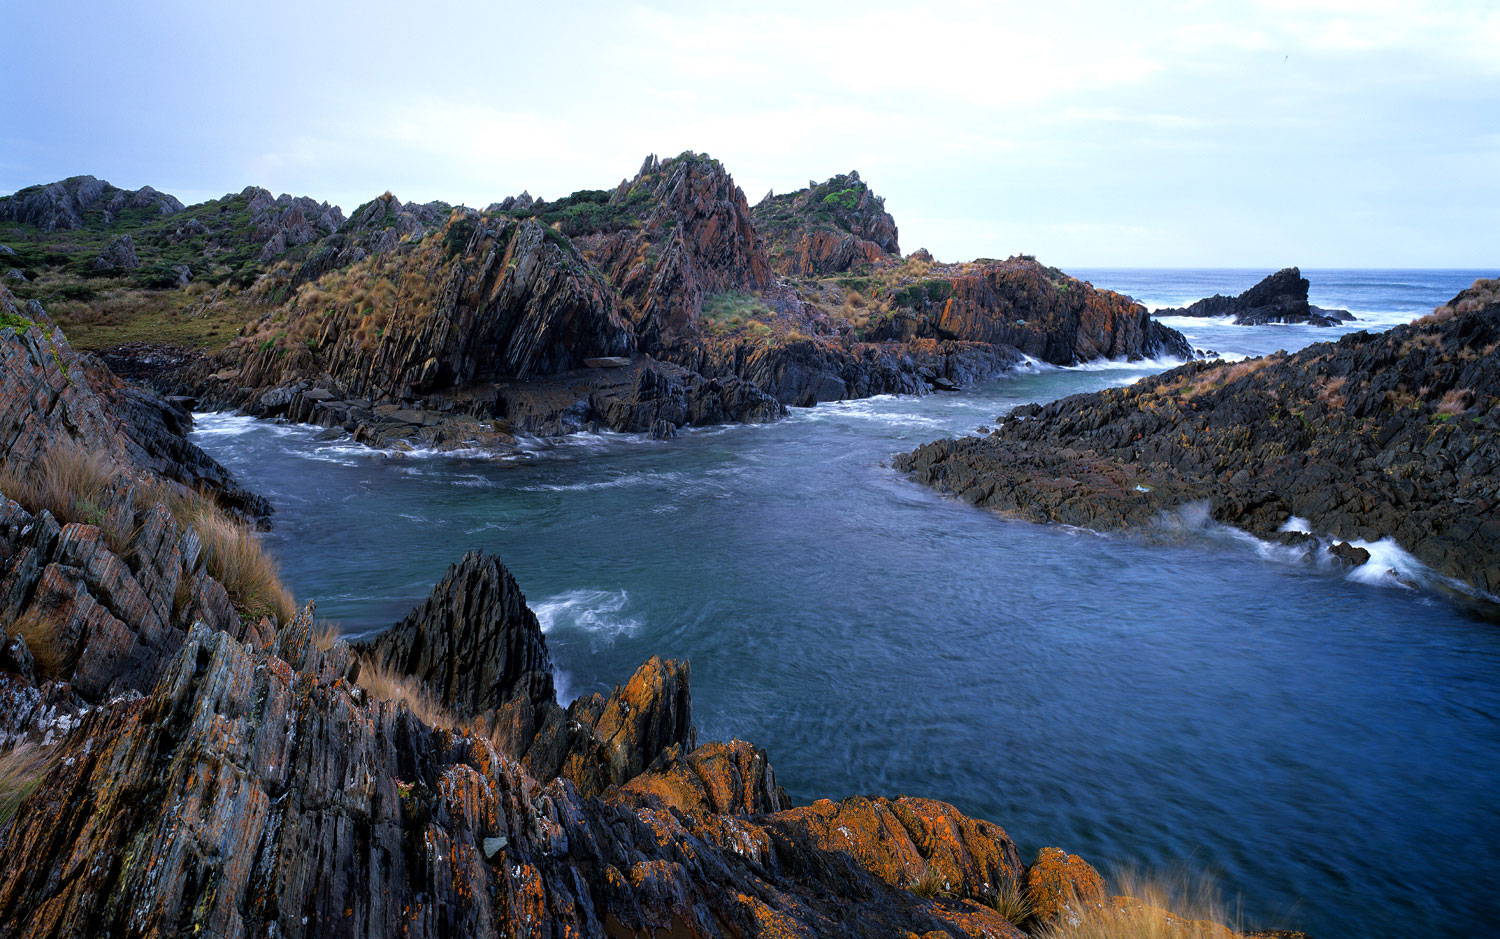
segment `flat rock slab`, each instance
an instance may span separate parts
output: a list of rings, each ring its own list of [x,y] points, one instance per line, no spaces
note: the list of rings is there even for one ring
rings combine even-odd
[[[604,357],[584,358],[583,363],[586,367],[593,368],[617,368],[626,367],[631,364],[630,358],[621,356],[610,356]]]

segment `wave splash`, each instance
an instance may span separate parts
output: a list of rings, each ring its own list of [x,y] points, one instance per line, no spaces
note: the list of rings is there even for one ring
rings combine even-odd
[[[642,624],[640,620],[624,614],[629,602],[628,592],[624,590],[577,589],[553,596],[531,605],[544,634],[578,632],[606,642],[612,642],[617,638],[634,634]]]

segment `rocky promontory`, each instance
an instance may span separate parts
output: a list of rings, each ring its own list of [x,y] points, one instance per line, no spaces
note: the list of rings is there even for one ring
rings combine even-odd
[[[959,388],[1035,359],[1066,366],[1099,358],[1192,357],[1186,341],[1127,297],[1101,290],[1026,257],[942,265],[924,251],[901,257],[896,223],[870,186],[854,171],[751,206],[724,165],[691,150],[670,158],[651,157],[613,189],[581,190],[551,201],[522,194],[478,210],[439,203],[409,204],[386,192],[345,217],[338,208],[253,187],[197,206],[79,215],[80,227],[47,226],[82,198],[135,205],[104,184],[81,186],[73,180],[0,198],[0,239],[14,245],[18,295],[47,302],[71,334],[85,335],[117,367],[204,407],[316,423],[376,446],[509,449],[523,436],[607,429],[669,437],[688,425],[775,420],[789,407],[887,393],[923,394]]]
[[[1304,324],[1318,326],[1331,326],[1357,318],[1346,310],[1327,309],[1311,305],[1308,300],[1309,282],[1295,266],[1275,272],[1235,297],[1216,295],[1198,301],[1185,308],[1158,309],[1154,314],[1158,316],[1232,317],[1236,325],[1289,324]]]
[[[1194,503],[1206,505],[1208,516],[1266,538],[1315,545],[1313,538],[1287,529],[1305,527],[1333,541],[1334,555],[1354,564],[1369,556],[1348,544],[1390,538],[1436,571],[1490,597],[1500,594],[1500,314],[1500,283],[1484,280],[1414,324],[1377,334],[1359,332],[1297,352],[1238,362],[1193,362],[1132,385],[1015,409],[987,436],[938,441],[896,458],[895,466],[932,486],[1006,515],[1097,529],[1150,529],[1172,511]]]

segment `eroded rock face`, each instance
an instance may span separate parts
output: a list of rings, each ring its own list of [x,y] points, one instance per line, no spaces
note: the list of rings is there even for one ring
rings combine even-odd
[[[135,210],[148,216],[166,216],[182,211],[184,207],[180,201],[149,186],[133,191],[120,189],[91,176],[78,176],[48,184],[29,187],[6,197],[0,197],[0,221],[32,225],[49,232],[91,227],[102,227],[116,220],[124,210]]]
[[[125,938],[188,931],[219,935],[410,937],[618,936],[670,931],[683,936],[1020,936],[993,910],[969,899],[922,899],[895,885],[917,868],[942,870],[955,885],[996,876],[1015,852],[1001,831],[921,800],[813,807],[802,814],[705,817],[582,797],[567,779],[539,785],[482,739],[426,728],[403,707],[370,700],[349,678],[357,666],[347,645],[321,650],[308,640],[309,612],[262,651],[198,627],[148,697],[96,707],[66,739],[45,785],[27,803],[0,847],[0,930],[21,938],[102,931]],[[837,825],[893,836],[852,854]]]
[[[36,300],[20,308],[8,290],[0,286],[0,313],[31,325],[0,329],[0,449],[6,464],[22,472],[30,471],[53,444],[70,441],[85,450],[194,489],[211,489],[226,505],[254,518],[267,518],[271,508],[263,499],[239,488],[224,468],[187,439],[192,417],[185,409],[139,387],[122,382],[97,360],[75,352]]]
[[[551,660],[539,626],[513,577],[497,558],[472,551],[450,568],[426,600],[403,620],[358,648],[361,656],[378,667],[419,680],[436,693],[440,704],[460,717],[470,717],[501,706],[520,696],[537,706],[554,700]]]
[[[1346,310],[1330,310],[1311,305],[1308,301],[1309,282],[1295,266],[1273,273],[1236,297],[1217,295],[1197,301],[1186,308],[1158,310],[1157,316],[1232,316],[1237,325],[1257,325],[1273,323],[1303,323],[1319,326],[1330,326],[1356,318]]]
[[[1155,527],[1163,512],[1201,503],[1207,516],[1272,539],[1291,515],[1308,519],[1315,531],[1340,541],[1393,539],[1425,563],[1488,594],[1500,591],[1500,356],[1500,304],[1492,299],[1442,308],[1433,317],[1377,335],[1357,333],[1295,353],[1232,364],[1194,362],[1130,386],[1015,409],[990,436],[938,441],[896,458],[896,466],[971,503],[1037,521],[1069,523],[1097,529]]]
[[[1096,359],[1191,358],[1194,352],[1181,334],[1155,321],[1143,306],[1120,294],[1101,290],[1027,258],[981,264],[951,280],[951,295],[942,300],[928,298],[922,306],[940,337],[1008,345],[1026,354],[1056,365],[1070,365]]]
[[[141,264],[136,254],[133,239],[127,234],[112,240],[101,254],[94,259],[91,266],[97,272],[131,271],[139,268]]]
[[[875,195],[854,171],[785,195],[768,194],[754,209],[754,216],[778,272],[794,276],[811,276],[841,272],[900,256],[897,225],[885,208],[883,199]]]
[[[704,295],[731,290],[763,290],[771,284],[770,265],[743,193],[719,161],[688,151],[665,162],[650,155],[635,178],[621,183],[610,199],[613,205],[641,204],[642,217],[637,228],[578,238],[584,254],[610,278],[632,309],[643,344],[652,348],[664,339],[688,332],[698,316]]]

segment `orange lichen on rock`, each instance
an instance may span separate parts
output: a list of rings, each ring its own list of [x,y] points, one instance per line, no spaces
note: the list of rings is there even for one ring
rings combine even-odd
[[[1101,907],[1108,899],[1104,881],[1095,869],[1084,860],[1054,847],[1044,847],[1026,873],[1027,894],[1037,919],[1043,922],[1055,920],[1067,910],[1076,914],[1087,908]]]

